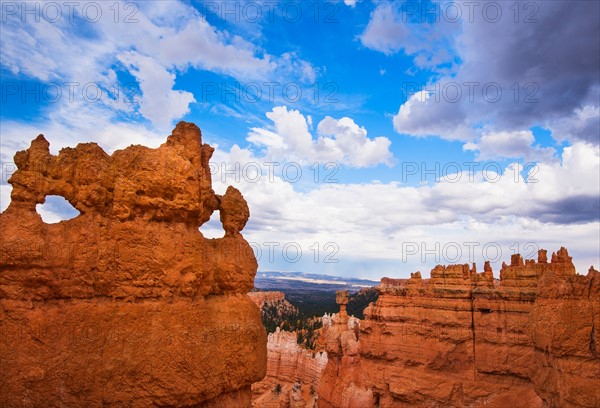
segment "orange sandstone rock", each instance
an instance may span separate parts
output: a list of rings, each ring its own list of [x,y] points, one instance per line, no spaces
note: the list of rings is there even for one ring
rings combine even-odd
[[[347,313],[346,309],[349,299],[349,295],[348,291],[337,291],[336,294],[336,303],[340,305],[340,310],[339,314],[342,316],[346,316],[347,318]]]
[[[297,344],[295,332],[280,331],[278,327],[276,332],[268,334],[267,353],[267,375],[262,381],[252,385],[253,393],[253,406],[259,408],[269,406],[280,405],[287,406],[292,405],[311,406],[315,404],[316,390],[320,381],[322,372],[327,364],[327,353],[309,350]],[[280,384],[284,391],[279,395],[273,395],[272,391],[276,384]]]
[[[253,395],[253,406],[259,408],[299,406],[305,408],[316,407],[316,390],[320,380],[321,374],[327,363],[327,353],[321,351],[317,352],[306,348],[297,343],[297,333],[284,331],[277,328],[275,332],[269,334],[267,344],[267,374],[263,380],[252,385]],[[254,291],[249,293],[250,298],[260,307],[276,307],[283,312],[290,310],[297,314],[297,309],[286,300],[283,292],[269,291]],[[272,392],[278,383],[282,389],[280,393]]]
[[[592,268],[587,276],[577,275],[566,249],[562,248],[547,262],[545,251],[540,251],[537,262],[514,254],[510,264],[502,267],[499,281],[495,281],[488,263],[481,274],[467,265],[438,266],[432,270],[430,279],[423,279],[416,273],[409,279],[381,279],[379,300],[365,309],[365,320],[358,322],[359,331],[355,333],[341,315],[325,319],[320,342],[328,353],[328,361],[319,387],[320,407],[543,407],[600,407],[600,363],[598,342],[600,323],[600,274]]]
[[[592,268],[586,276],[574,274],[566,278],[560,275],[565,269],[559,270],[557,274],[547,274],[540,284],[540,289],[529,320],[529,333],[534,350],[534,357],[528,374],[535,386],[536,392],[552,407],[600,407],[600,273]]]
[[[181,122],[157,150],[135,145],[108,155],[94,142],[63,149],[57,156],[50,155],[48,142],[40,134],[27,150],[16,153],[17,170],[9,181],[13,187],[10,206],[0,216],[0,333],[0,359],[0,406],[131,406],[250,406],[250,384],[263,378],[266,370],[266,337],[258,309],[246,294],[252,287],[257,264],[249,245],[240,234],[249,216],[248,206],[239,192],[231,186],[223,197],[213,193],[208,163],[213,149],[201,141],[200,130],[194,124]],[[55,224],[45,224],[34,208],[49,195],[61,195],[82,213],[77,218]],[[219,208],[226,235],[220,239],[205,239],[198,229]]]
[[[265,303],[270,304],[283,301],[285,300],[285,293],[278,291],[253,291],[248,293],[248,295],[256,305],[261,309]]]
[[[340,312],[331,316],[327,315],[323,316],[323,328],[318,341],[319,346],[327,352],[328,362],[322,375],[318,390],[319,398],[319,407],[324,408],[342,407],[353,408],[372,407],[375,403],[374,395],[368,384],[360,385],[363,381],[363,376],[369,374],[361,372],[362,368],[360,333],[360,320],[353,317],[348,317],[345,307],[348,297],[347,291],[336,291],[336,301],[340,306]]]
[[[268,354],[267,374],[266,378],[274,378],[284,381],[294,381],[298,380],[304,384],[312,385],[317,387],[321,373],[327,362],[327,355],[324,353],[311,351],[298,345],[296,341],[296,333],[292,332],[280,331],[278,328],[275,333],[269,333],[267,346]]]

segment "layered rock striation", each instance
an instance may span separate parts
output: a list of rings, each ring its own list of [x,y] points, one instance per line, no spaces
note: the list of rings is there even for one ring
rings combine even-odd
[[[316,352],[297,343],[304,330],[294,331],[281,330],[280,325],[274,324],[281,321],[281,326],[297,325],[297,319],[304,319],[299,313],[298,309],[286,300],[283,292],[267,291],[254,291],[248,294],[256,304],[260,306],[263,314],[263,322],[268,330],[274,330],[268,334],[267,349],[267,375],[262,381],[252,385],[253,395],[253,406],[258,408],[279,407],[317,407],[317,396],[316,391],[323,371],[327,363],[327,354],[323,352]]]
[[[273,378],[283,381],[298,381],[306,385],[318,386],[321,374],[327,363],[327,356],[325,353],[312,351],[298,345],[295,332],[287,332],[278,330],[268,335],[267,350],[268,350],[267,367],[267,373],[266,378]]]
[[[536,391],[550,407],[600,407],[600,273],[591,267],[587,276],[575,275],[565,279],[558,279],[552,276],[545,277],[541,285],[528,322],[528,328],[534,349],[532,364],[528,373]]]
[[[251,384],[263,378],[266,371],[266,336],[259,310],[246,294],[251,289],[258,264],[249,245],[240,233],[249,217],[249,208],[239,191],[230,186],[222,197],[213,192],[208,162],[214,149],[202,143],[200,130],[193,124],[180,122],[159,149],[132,146],[109,155],[93,142],[61,150],[57,157],[49,153],[49,144],[40,134],[28,149],[14,155],[18,169],[9,180],[13,187],[10,206],[0,216],[0,332],[0,359],[0,406],[71,406],[148,407],[250,406]],[[35,209],[49,195],[62,196],[81,213],[75,219],[46,225]],[[218,209],[225,232],[222,239],[206,239],[198,229]]]
[[[293,332],[281,331],[278,327],[275,332],[268,335],[267,352],[267,374],[263,381],[251,385],[254,393],[253,402],[253,407],[282,406],[294,405],[293,401],[298,405],[302,407],[315,405],[316,399],[316,390],[320,381],[322,372],[327,364],[327,353],[309,350],[297,344],[297,334]],[[274,393],[273,389],[279,384],[282,393]]]
[[[562,248],[547,262],[546,251],[539,251],[537,262],[513,254],[510,265],[503,264],[499,280],[495,280],[488,263],[480,274],[467,265],[438,266],[432,270],[430,279],[423,279],[418,271],[408,279],[382,279],[379,289],[381,293],[376,303],[365,309],[365,320],[358,322],[359,331],[350,326],[343,310],[321,334],[330,357],[319,387],[319,407],[469,407],[483,406],[490,407],[600,407],[600,378],[599,339],[600,273],[591,269],[587,276],[578,276],[566,249]]]

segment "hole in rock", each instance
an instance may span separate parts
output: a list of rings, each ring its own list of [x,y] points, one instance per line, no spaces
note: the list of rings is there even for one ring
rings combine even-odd
[[[222,224],[220,220],[220,214],[219,210],[215,210],[208,221],[199,228],[200,232],[202,233],[205,238],[222,238],[225,234]]]
[[[44,204],[37,204],[36,209],[37,212],[45,223],[52,224],[65,220],[69,220],[78,216],[81,213],[71,205],[67,200],[60,196],[47,196]]]

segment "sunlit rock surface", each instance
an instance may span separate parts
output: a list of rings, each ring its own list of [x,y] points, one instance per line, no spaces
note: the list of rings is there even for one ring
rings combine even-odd
[[[230,186],[223,197],[212,191],[209,164],[213,148],[202,143],[200,130],[194,124],[180,122],[164,144],[155,149],[135,145],[108,155],[94,142],[63,149],[57,156],[50,155],[48,142],[40,134],[28,149],[17,153],[14,160],[18,168],[9,181],[13,187],[10,206],[0,216],[0,359],[0,405],[9,407],[74,406],[100,407],[250,406],[251,384],[264,378],[266,370],[266,337],[258,308],[246,294],[252,287],[258,264],[249,245],[240,233],[249,217],[249,209],[240,192]],[[77,218],[55,224],[45,224],[35,210],[48,194],[62,196],[81,213]],[[226,233],[222,239],[205,239],[198,228],[218,209]]]
[[[480,274],[474,266],[463,265],[439,266],[431,270],[431,279],[422,279],[420,273],[414,273],[410,279],[381,279],[379,300],[365,310],[365,320],[353,323],[345,314],[343,301],[340,314],[325,319],[320,343],[328,353],[328,361],[319,386],[319,407],[533,407],[600,407],[600,347],[597,340],[600,334],[600,274],[593,269],[585,276],[577,274],[566,249],[562,248],[547,262],[546,251],[540,251],[537,259],[524,261],[520,255],[513,255],[510,265],[503,265],[499,280],[494,280],[488,263]]]

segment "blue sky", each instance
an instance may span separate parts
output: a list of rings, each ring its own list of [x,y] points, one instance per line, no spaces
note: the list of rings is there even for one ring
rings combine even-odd
[[[158,147],[180,119],[197,123],[205,141],[218,148],[212,158],[214,189],[221,194],[230,183],[240,189],[250,204],[251,219],[243,235],[255,246],[261,270],[292,270],[379,279],[383,276],[404,277],[416,270],[426,272],[437,264],[492,261],[495,274],[514,251],[533,258],[538,247],[552,251],[567,245],[581,274],[600,262],[599,39],[598,1],[514,2],[384,1],[170,1],[138,2],[2,2],[1,67],[2,86],[0,144],[3,173],[0,200],[2,210],[9,204],[12,155],[42,132],[50,142],[52,151],[86,141],[97,141],[108,153],[135,143]],[[68,206],[50,198],[40,212],[49,223],[69,216]],[[201,230],[207,237],[223,236],[217,213]]]

